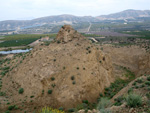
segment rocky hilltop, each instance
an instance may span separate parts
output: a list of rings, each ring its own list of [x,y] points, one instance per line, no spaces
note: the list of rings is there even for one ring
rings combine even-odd
[[[112,73],[112,69],[113,71],[111,60],[109,56],[105,54],[96,46],[80,34],[69,25],[64,25],[60,30],[54,42],[53,42],[48,46],[42,44],[35,47],[18,66],[11,71],[8,75],[3,78],[3,84],[2,91],[5,92],[8,97],[10,97],[10,103],[19,104],[23,102],[31,107],[36,106],[41,107],[45,106],[49,106],[57,108],[62,107],[66,108],[66,109],[75,107],[83,101],[81,100],[87,100],[92,103],[92,102],[96,102],[97,98],[99,94],[104,92],[104,88],[109,86],[114,79]],[[23,88],[24,92],[22,94],[18,93],[19,88]]]

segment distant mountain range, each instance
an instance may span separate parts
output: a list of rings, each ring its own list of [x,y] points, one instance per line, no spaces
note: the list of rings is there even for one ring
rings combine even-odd
[[[135,19],[139,17],[150,17],[150,10],[135,10],[129,9],[131,10],[127,10],[117,13],[106,15],[102,15],[97,17],[98,19],[103,20],[114,20],[129,19]]]
[[[49,25],[55,25],[70,24],[74,24],[84,22],[91,22],[89,23],[96,22],[100,22],[106,20],[118,20],[131,19],[136,20],[136,18],[146,18],[150,17],[150,10],[126,10],[121,12],[108,15],[103,15],[95,17],[89,16],[81,16],[65,15],[51,16],[39,18],[31,20],[14,20],[0,21],[0,30],[14,30],[19,29],[32,27],[36,26]]]

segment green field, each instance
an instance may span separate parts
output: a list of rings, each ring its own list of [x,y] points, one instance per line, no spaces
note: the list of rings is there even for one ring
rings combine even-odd
[[[0,39],[0,41],[4,41],[5,42],[0,43],[0,47],[6,47],[21,46],[26,46],[31,43],[37,40],[37,39],[41,39],[40,38],[48,36],[48,37],[52,38],[56,37],[56,34],[20,34],[16,35],[9,35],[4,37],[6,38]]]
[[[122,31],[122,33],[130,34],[139,36],[137,38],[150,39],[150,31],[144,30],[140,30],[142,31],[132,31],[128,32],[126,31]]]

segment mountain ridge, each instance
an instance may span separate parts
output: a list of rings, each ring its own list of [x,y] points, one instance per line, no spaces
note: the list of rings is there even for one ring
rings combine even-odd
[[[51,25],[61,25],[68,24],[72,25],[73,24],[86,22],[90,23],[95,22],[101,22],[105,20],[120,20],[129,19],[136,20],[138,18],[142,18],[140,17],[146,18],[150,18],[150,10],[138,10],[128,9],[130,10],[125,10],[121,12],[111,14],[107,15],[103,15],[95,17],[89,16],[76,16],[68,14],[57,15],[49,16],[38,18],[37,18],[30,20],[12,20],[0,21],[0,30],[15,30],[23,28],[24,27],[31,26],[35,27],[33,26]]]

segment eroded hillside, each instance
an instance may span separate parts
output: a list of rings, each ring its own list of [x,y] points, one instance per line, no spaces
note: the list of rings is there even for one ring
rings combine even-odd
[[[87,100],[92,103],[96,102],[97,98],[98,98],[99,94],[104,92],[104,88],[109,86],[112,81],[113,83],[114,79],[112,72],[113,68],[112,66],[111,59],[108,55],[103,53],[100,49],[76,31],[69,25],[64,25],[60,30],[54,42],[52,42],[47,46],[41,44],[37,46],[29,53],[26,56],[23,60],[18,66],[8,73],[8,75],[3,77],[3,85],[1,91],[6,93],[5,97],[2,96],[1,109],[7,109],[7,106],[5,100],[7,96],[10,103],[12,105],[16,104],[23,109],[29,112],[34,110],[35,106],[39,108],[46,106],[51,106],[57,108],[62,107],[66,109],[76,107],[80,103],[82,103],[82,100]],[[21,88],[23,91],[20,92]],[[25,107],[21,107],[22,105]],[[18,111],[14,111],[17,113]]]

